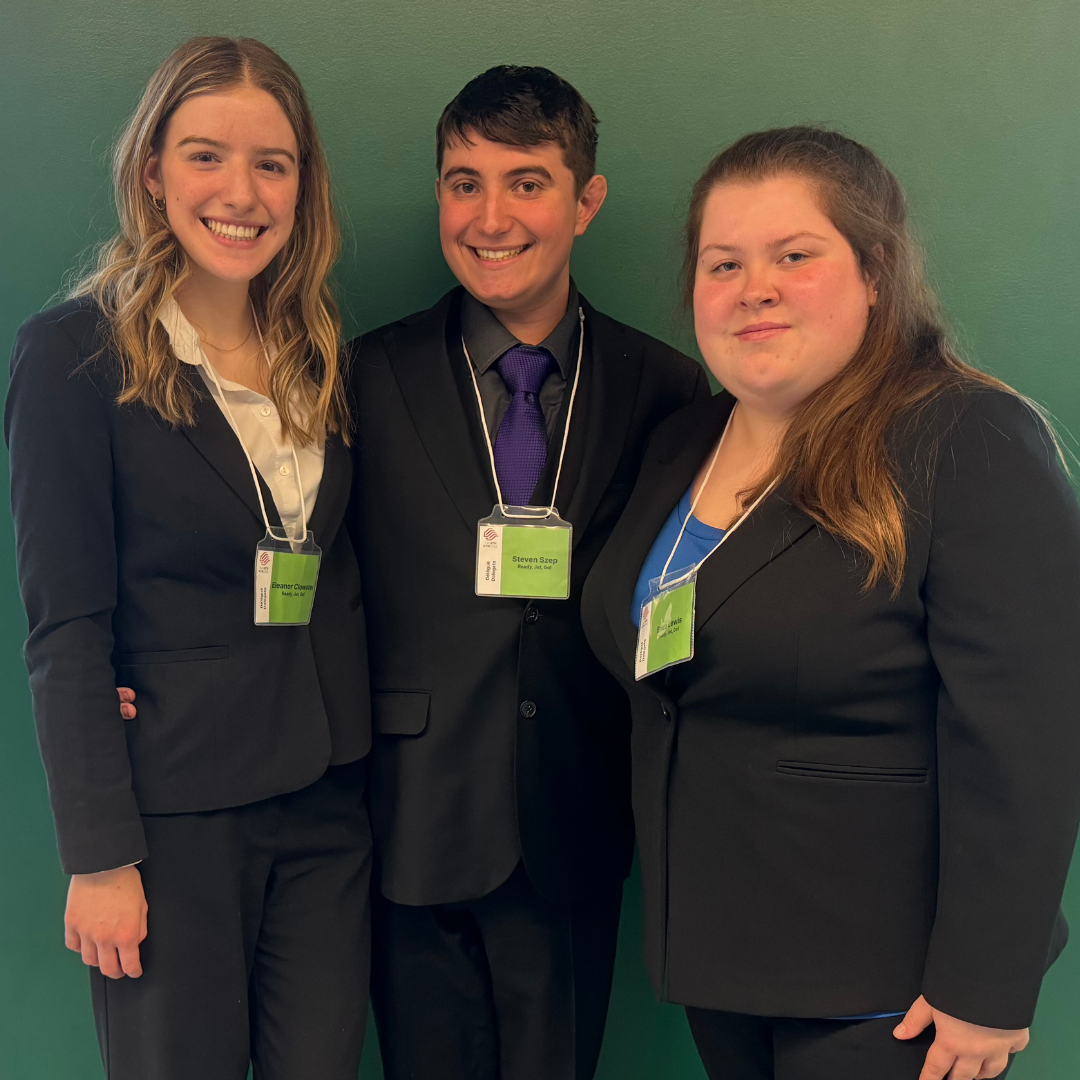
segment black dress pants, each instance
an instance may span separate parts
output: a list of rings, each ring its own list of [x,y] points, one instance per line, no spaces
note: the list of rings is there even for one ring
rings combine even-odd
[[[763,1017],[687,1007],[686,1011],[694,1040],[709,1080],[918,1080],[928,1050],[934,1039],[933,1025],[912,1040],[899,1041],[891,1033],[903,1017],[888,1017],[854,1021]]]
[[[103,1063],[108,1080],[245,1080],[250,1059],[256,1080],[356,1080],[367,1013],[369,962],[369,886],[372,848],[365,802],[366,760],[329,769],[318,781],[302,790],[241,807],[198,813],[144,816],[149,856],[139,865],[148,904],[148,934],[141,948],[143,976],[110,980],[91,968],[94,1009]]]
[[[386,1080],[592,1080],[598,1060],[610,995],[622,890],[618,882],[594,898],[566,907],[550,903],[538,894],[520,863],[507,882],[480,900],[413,908],[373,895],[372,996]]]

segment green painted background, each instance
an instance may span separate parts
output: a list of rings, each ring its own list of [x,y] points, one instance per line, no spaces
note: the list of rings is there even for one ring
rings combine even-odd
[[[349,238],[339,277],[349,327],[359,330],[429,305],[451,282],[437,243],[432,132],[439,111],[468,78],[498,61],[550,65],[577,85],[601,116],[600,166],[612,183],[608,203],[575,254],[576,277],[589,298],[608,313],[689,348],[686,324],[675,315],[676,234],[689,185],[713,150],[746,130],[804,120],[832,124],[875,147],[906,184],[936,279],[960,339],[978,362],[1047,405],[1067,428],[1080,432],[1077,178],[1080,174],[1080,7],[1075,0],[713,0],[709,2],[626,0],[441,0],[380,4],[342,0],[3,0],[0,37],[0,350],[6,357],[17,324],[45,305],[85,244],[108,233],[113,222],[103,157],[155,64],[180,40],[195,33],[249,34],[277,47],[303,78],[322,125]],[[58,870],[20,651],[24,625],[14,580],[11,534],[5,519],[0,536],[0,1076],[9,1080],[89,1080],[100,1075],[82,964],[62,947],[63,879]],[[630,883],[602,1080],[702,1080],[680,1009],[654,1005],[639,959],[640,905]],[[1012,1072],[1016,1080],[1075,1080],[1080,1073],[1080,945],[1073,945],[1047,978],[1032,1043]],[[1066,906],[1080,926],[1080,879],[1075,875]],[[380,1075],[372,1042],[361,1074],[368,1080]]]

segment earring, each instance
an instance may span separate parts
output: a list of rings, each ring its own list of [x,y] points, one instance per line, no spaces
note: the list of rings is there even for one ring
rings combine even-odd
[[[166,211],[166,204],[163,199],[159,200],[156,196],[150,195],[153,207],[160,212]]]

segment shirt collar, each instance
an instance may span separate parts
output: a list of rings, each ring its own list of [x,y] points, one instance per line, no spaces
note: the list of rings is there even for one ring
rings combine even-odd
[[[180,361],[186,364],[203,369],[205,378],[213,382],[206,356],[202,349],[198,333],[182,311],[174,297],[169,297],[159,313],[158,319],[168,334],[172,348]],[[264,396],[242,384],[227,379],[219,375],[217,380],[223,390],[246,395],[261,402],[267,400]]]
[[[158,319],[168,334],[173,351],[181,362],[194,366],[203,366],[205,360],[198,333],[183,313],[175,298],[170,296],[159,312]]]
[[[466,291],[463,295],[461,312],[462,332],[471,361],[477,373],[483,375],[509,348],[522,343],[502,324],[491,310]],[[571,279],[567,309],[561,320],[539,346],[547,350],[554,358],[563,378],[568,378],[576,357],[574,350],[577,344],[579,298],[576,286]]]

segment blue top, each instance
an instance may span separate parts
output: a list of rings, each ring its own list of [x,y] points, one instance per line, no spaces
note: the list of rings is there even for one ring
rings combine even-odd
[[[684,520],[689,518],[665,579],[673,579],[705,559],[725,535],[725,530],[709,526],[691,514],[692,484],[680,499],[660,530],[642,566],[633,595],[631,606],[631,620],[635,626],[639,626],[641,607],[648,596],[650,581],[659,577]],[[827,1018],[848,1021],[904,1016],[905,1012],[883,1012],[844,1017]]]
[[[686,491],[661,528],[644,562],[633,594],[630,617],[635,626],[639,626],[641,608],[649,593],[649,582],[660,576],[684,521],[690,516],[665,578],[666,582],[698,564],[709,555],[725,534],[725,530],[709,526],[690,514],[692,491],[692,485]]]

